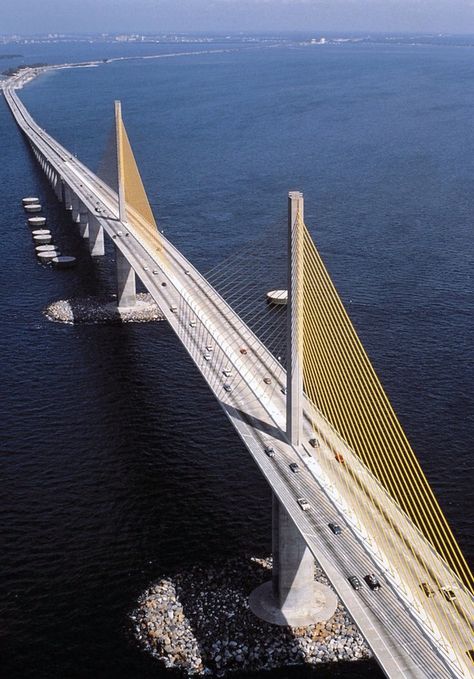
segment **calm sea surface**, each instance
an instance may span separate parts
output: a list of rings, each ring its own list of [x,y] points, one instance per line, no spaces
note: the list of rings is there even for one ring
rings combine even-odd
[[[240,47],[231,52],[116,62],[104,66],[48,73],[25,88],[20,96],[41,125],[92,168],[97,168],[112,119],[114,98],[121,98],[124,118],[160,228],[204,272],[255,241],[273,243],[261,248],[262,293],[273,277],[272,259],[285,225],[286,192],[294,187],[305,192],[306,220],[369,353],[467,557],[474,553],[472,494],[474,346],[473,260],[474,168],[474,49],[451,46]],[[137,651],[129,637],[127,615],[149,580],[199,561],[207,563],[236,554],[268,555],[270,548],[270,491],[166,323],[120,327],[64,326],[47,322],[40,312],[52,300],[114,290],[111,258],[91,260],[83,243],[66,218],[14,124],[4,102],[0,101],[1,160],[0,379],[1,486],[0,637],[1,674],[10,679],[139,679],[171,675]],[[38,194],[62,251],[78,255],[81,264],[72,271],[55,271],[37,265],[20,198]],[[17,47],[27,61],[57,62],[159,52],[155,46],[38,46]],[[318,671],[318,677],[374,677],[379,671],[371,664]],[[299,678],[312,676],[310,671],[299,669],[262,676]],[[161,46],[163,52],[178,52],[176,46]]]

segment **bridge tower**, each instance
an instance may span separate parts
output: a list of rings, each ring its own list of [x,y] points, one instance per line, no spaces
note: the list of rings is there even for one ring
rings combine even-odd
[[[314,558],[305,541],[287,510],[274,492],[272,499],[272,544],[273,564],[272,581],[264,584],[255,589],[250,596],[249,604],[254,614],[270,623],[295,627],[304,626],[329,619],[334,614],[337,604],[337,597],[330,588],[315,581],[315,565]],[[300,447],[301,440],[303,412],[303,250],[304,196],[300,191],[291,191],[288,196],[288,291],[287,324],[287,417],[286,434],[289,442],[296,448]]]
[[[126,308],[136,306],[136,279],[135,272],[128,260],[119,248],[115,242],[117,306],[120,308]],[[125,198],[125,180],[124,157],[124,135],[121,111],[121,101],[115,101],[115,122],[117,165],[119,216],[120,222],[126,222],[127,218]]]

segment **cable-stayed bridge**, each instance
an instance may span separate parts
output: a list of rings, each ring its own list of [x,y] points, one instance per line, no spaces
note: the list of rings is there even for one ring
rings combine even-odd
[[[318,561],[372,649],[383,671],[390,677],[474,677],[472,628],[474,616],[472,576],[330,279],[304,221],[303,195],[291,191],[288,200],[288,288],[286,369],[204,276],[158,231],[133,156],[117,101],[115,124],[99,178],[35,123],[15,92],[25,73],[3,86],[6,101],[58,197],[78,225],[94,256],[104,255],[104,236],[112,240],[116,250],[118,306],[134,306],[137,275],[152,295],[270,485],[273,493],[273,583],[250,594],[250,605],[256,614],[277,624],[299,626],[330,617],[336,605],[333,591],[314,583],[314,557]],[[363,576],[375,573],[382,587],[373,592]],[[328,523],[337,523],[343,529],[338,536],[329,531]],[[357,575],[362,588],[355,590],[347,578]],[[298,474],[289,469],[296,462]]]

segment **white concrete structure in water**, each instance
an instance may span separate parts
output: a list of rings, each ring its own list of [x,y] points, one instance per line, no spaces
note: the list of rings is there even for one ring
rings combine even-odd
[[[32,228],[34,228],[45,225],[46,223],[46,217],[42,216],[38,216],[36,217],[29,217],[27,221],[28,221],[28,225]]]
[[[42,208],[41,204],[35,203],[33,204],[28,204],[24,206],[25,211],[28,213],[34,213],[41,212]]]
[[[287,290],[272,290],[267,293],[266,297],[268,302],[277,306],[283,306],[287,304],[288,294]]]

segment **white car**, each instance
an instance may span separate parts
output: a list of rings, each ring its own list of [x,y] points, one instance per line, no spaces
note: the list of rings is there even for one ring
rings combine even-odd
[[[232,371],[231,367],[227,367],[221,372],[227,377],[231,377],[232,375]]]
[[[196,325],[196,320],[193,319],[189,321],[189,325],[192,327],[195,327]]]
[[[177,311],[177,306],[175,305],[171,305],[170,307],[170,311],[174,313],[178,312]]]
[[[306,511],[310,509],[310,505],[308,501],[304,498],[298,498],[297,501],[299,505],[303,511]]]
[[[211,360],[211,354],[207,353],[203,354],[204,360],[209,361]]]

